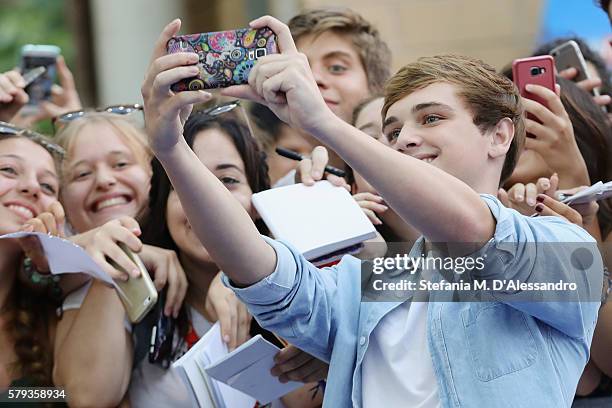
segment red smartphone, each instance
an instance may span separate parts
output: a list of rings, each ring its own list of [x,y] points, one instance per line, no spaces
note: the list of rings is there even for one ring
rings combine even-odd
[[[512,65],[513,79],[523,97],[536,101],[546,106],[546,102],[541,98],[525,90],[526,84],[536,84],[548,88],[555,93],[555,86],[554,61],[553,57],[549,55],[542,55],[533,57],[514,60]]]
[[[179,52],[194,52],[200,55],[198,65],[199,70],[198,76],[182,80],[171,86],[174,92],[228,87],[234,85],[248,83],[248,77],[251,70],[258,59],[269,54],[278,53],[276,36],[271,29],[266,27],[259,29],[248,28],[217,32],[177,36],[170,39],[167,44],[167,50],[168,54]]]

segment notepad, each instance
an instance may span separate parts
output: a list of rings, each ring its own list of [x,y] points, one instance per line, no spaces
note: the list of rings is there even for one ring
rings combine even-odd
[[[254,398],[242,392],[212,378],[206,372],[206,368],[212,364],[228,355],[227,345],[222,341],[220,326],[218,322],[198,341],[194,344],[188,352],[172,364],[172,368],[179,373],[190,392],[192,403],[196,406],[203,408],[252,408],[257,403]]]
[[[261,335],[257,335],[214,363],[207,367],[206,371],[209,376],[249,395],[256,399],[261,404],[267,404],[302,386],[301,382],[290,381],[286,383],[282,383],[269,372],[275,364],[273,358],[281,349],[264,339]]]
[[[376,236],[376,230],[359,206],[346,189],[334,186],[327,181],[319,181],[313,186],[306,186],[301,183],[264,191],[253,195],[252,202],[274,237],[292,244],[308,260],[323,257],[334,252],[353,246]]]

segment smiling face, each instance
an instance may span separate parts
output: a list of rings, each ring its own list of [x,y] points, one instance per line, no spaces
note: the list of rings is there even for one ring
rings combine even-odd
[[[312,34],[301,36],[296,44],[300,52],[304,53],[307,57],[315,79],[326,103],[335,114],[342,119],[349,122],[353,111],[357,103],[367,97],[369,93],[368,80],[362,62],[349,37],[332,31],[327,31],[316,36]]]
[[[36,143],[24,137],[12,137],[7,139],[0,139],[0,234],[5,234],[15,232],[29,219],[47,210],[52,203],[56,201],[59,188],[59,183],[53,158],[45,149]]]
[[[106,123],[100,122],[86,124],[76,136],[69,153],[69,159],[64,166],[65,183],[62,192],[62,200],[68,219],[76,232],[83,232],[102,225],[108,221],[124,216],[136,217],[147,203],[150,184],[150,170],[141,156],[146,152],[137,152],[126,143],[126,136],[120,134],[116,128]]]
[[[491,143],[489,132],[483,134],[473,121],[473,114],[466,108],[466,104],[457,94],[458,89],[456,85],[441,82],[432,84],[411,93],[392,105],[387,112],[383,131],[393,149],[428,163],[460,179],[481,193],[484,185],[491,185],[490,177],[497,178],[493,183],[497,183],[503,162],[503,156],[489,159],[489,147]]]
[[[251,199],[253,192],[248,182],[245,170],[245,165],[231,138],[222,131],[216,128],[202,130],[195,136],[193,150],[200,160],[225,186],[254,219],[254,210],[252,206]],[[172,190],[168,197],[166,216],[169,232],[182,254],[200,262],[212,262],[211,258],[194,233],[185,214],[177,194]]]

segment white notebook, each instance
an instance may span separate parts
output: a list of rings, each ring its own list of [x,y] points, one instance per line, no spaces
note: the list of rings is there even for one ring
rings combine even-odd
[[[305,186],[301,183],[264,191],[253,195],[252,200],[255,207],[275,238],[286,241],[294,246],[309,260],[315,259],[339,250],[353,246],[376,236],[376,230],[372,224],[348,191],[343,188],[334,186],[327,181],[319,181],[313,186]]]

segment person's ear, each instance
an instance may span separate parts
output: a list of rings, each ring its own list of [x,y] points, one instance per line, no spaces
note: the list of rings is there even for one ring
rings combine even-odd
[[[497,158],[506,155],[514,138],[514,124],[510,118],[503,118],[496,125],[491,134],[491,141],[488,154],[492,158]]]

